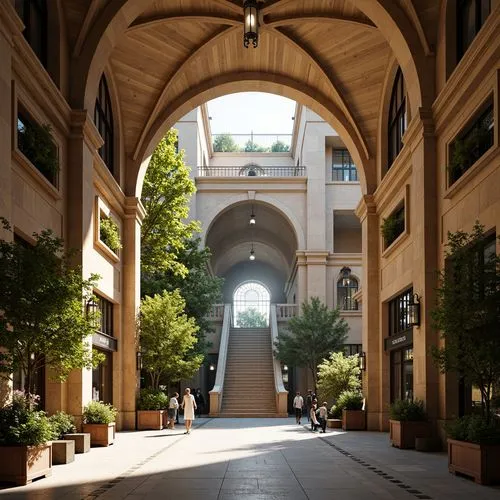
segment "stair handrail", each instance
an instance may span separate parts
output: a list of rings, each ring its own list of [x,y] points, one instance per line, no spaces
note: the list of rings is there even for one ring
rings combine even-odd
[[[228,346],[232,314],[232,309],[231,304],[225,304],[224,309],[223,322],[222,326],[217,367],[215,383],[213,389],[209,391],[210,403],[210,416],[214,417],[219,415],[220,413],[222,401],[223,388],[226,366]]]
[[[273,357],[274,378],[276,395],[276,406],[278,415],[284,417],[288,416],[288,391],[285,389],[282,375],[281,364],[274,354],[275,350],[275,343],[278,339],[278,328],[276,304],[271,304],[270,311],[271,342]]]

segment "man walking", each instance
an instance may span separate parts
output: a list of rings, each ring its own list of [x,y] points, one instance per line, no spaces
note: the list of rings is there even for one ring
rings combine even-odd
[[[313,404],[313,397],[312,390],[309,389],[306,398],[306,412],[308,423],[310,419],[310,411]]]
[[[293,408],[295,409],[296,423],[300,425],[301,424],[302,410],[304,405],[304,401],[299,391],[297,391],[293,403]]]

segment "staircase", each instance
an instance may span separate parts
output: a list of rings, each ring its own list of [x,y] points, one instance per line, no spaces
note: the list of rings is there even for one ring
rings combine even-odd
[[[229,338],[228,349],[221,412],[220,416],[228,418],[241,417],[277,417],[276,398],[270,328],[231,328]]]

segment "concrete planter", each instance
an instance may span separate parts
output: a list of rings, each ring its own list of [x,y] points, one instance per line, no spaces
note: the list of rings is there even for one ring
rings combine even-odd
[[[91,446],[108,446],[113,444],[115,436],[115,422],[108,424],[83,424],[83,431],[90,434],[91,440]]]
[[[448,439],[448,457],[449,471],[453,473],[460,473],[472,477],[476,483],[483,484],[500,484],[500,445],[481,445],[467,442]]]
[[[75,441],[71,440],[57,440],[52,442],[52,461],[53,465],[64,464],[70,463],[74,461],[75,455]]]
[[[74,433],[72,434],[65,434],[63,438],[65,440],[70,440],[74,441],[75,445],[75,453],[79,454],[80,453],[86,453],[90,451],[91,442],[90,433]]]
[[[390,439],[392,446],[403,449],[411,449],[415,448],[415,442],[416,438],[425,438],[430,437],[430,427],[428,422],[424,421],[405,421],[389,420],[390,426]]]
[[[137,410],[137,430],[160,430],[165,426],[164,419],[164,415],[167,412],[163,410]]]
[[[342,413],[342,430],[366,430],[366,418],[364,410],[346,410],[344,409]]]
[[[342,420],[340,419],[327,419],[327,426],[328,428],[332,428],[341,429],[342,427]]]
[[[50,442],[39,446],[0,446],[0,481],[12,482],[18,485],[25,485],[35,479],[43,477],[49,477],[52,473],[52,443]]]

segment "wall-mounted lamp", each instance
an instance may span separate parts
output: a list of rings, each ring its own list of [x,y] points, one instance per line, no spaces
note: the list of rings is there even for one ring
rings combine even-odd
[[[412,326],[419,327],[420,325],[420,299],[418,294],[414,293],[411,298],[410,302],[408,305],[408,314],[407,318],[409,327],[414,327]]]
[[[288,370],[288,366],[286,365],[283,366],[283,371],[287,372]]]
[[[253,0],[245,0],[243,8],[244,10],[244,44],[245,48],[248,48],[251,41],[255,49],[258,45],[259,31],[258,12],[259,8],[258,6],[258,2]]]
[[[349,286],[350,282],[351,270],[349,267],[345,266],[341,269],[340,273],[342,278],[342,285],[345,287]]]
[[[359,366],[360,370],[365,371],[366,369],[366,354],[365,352],[361,352],[359,355]]]
[[[142,370],[142,355],[141,351],[137,351],[136,354],[136,370],[138,371]]]
[[[211,371],[215,371],[215,367],[216,368],[214,364],[212,362],[209,366],[209,370]]]

